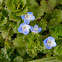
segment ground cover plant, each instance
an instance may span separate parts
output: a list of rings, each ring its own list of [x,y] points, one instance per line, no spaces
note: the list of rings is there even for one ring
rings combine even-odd
[[[0,0],[0,62],[62,62],[62,0]]]

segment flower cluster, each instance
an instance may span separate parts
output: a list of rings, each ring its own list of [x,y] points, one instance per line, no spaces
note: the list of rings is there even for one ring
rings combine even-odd
[[[35,15],[34,17],[32,12],[29,12],[25,15],[21,16],[21,17],[24,21],[24,23],[21,23],[18,29],[18,32],[23,33],[25,35],[29,34],[29,30],[30,28],[31,32],[37,33],[41,32],[42,28],[40,27],[38,27],[37,23],[34,27],[27,24],[31,23],[29,22],[35,20]],[[56,43],[54,38],[50,36],[43,41],[43,42],[45,46],[47,49],[51,49],[51,48],[56,46]]]
[[[20,17],[24,20],[24,23],[21,23],[18,29],[18,32],[23,33],[25,35],[27,35],[29,32],[29,28],[32,32],[37,33],[41,32],[42,28],[40,27],[39,29],[37,23],[34,27],[27,24],[31,23],[29,22],[35,20],[35,17],[32,12],[27,12],[27,14]]]

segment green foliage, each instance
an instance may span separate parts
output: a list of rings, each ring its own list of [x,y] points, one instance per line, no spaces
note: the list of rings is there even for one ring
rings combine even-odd
[[[62,46],[57,46],[54,51],[56,53],[54,54],[61,55],[62,55]]]
[[[17,52],[22,56],[24,56],[26,54],[26,50],[24,46],[23,48],[17,48]]]
[[[2,26],[7,23],[7,18],[2,14],[4,13],[0,12],[0,26]]]
[[[13,47],[7,46],[1,49],[1,56],[0,60],[6,61],[5,60],[9,62],[11,61],[11,57],[12,59],[14,55],[13,53],[15,48],[12,46]]]
[[[48,2],[52,9],[54,9],[56,5],[56,0],[49,0]]]
[[[62,61],[62,46],[60,45],[61,46],[57,46],[54,51],[55,54],[57,59],[61,61]]]
[[[62,5],[62,0],[55,0],[58,2],[56,3]]]
[[[12,29],[13,28],[7,25],[2,26],[0,28],[1,33],[2,31],[2,35],[4,39],[9,38],[7,39],[11,40],[11,37],[14,33]],[[11,33],[8,32],[12,31],[11,32]]]
[[[62,25],[58,25],[60,26],[57,26],[53,28],[50,30],[51,34],[51,36],[53,36],[55,38],[60,38],[58,37],[62,36]]]
[[[62,60],[62,0],[0,0],[0,62],[61,62]],[[36,24],[43,29],[42,30],[40,33],[34,33],[30,31],[29,30],[29,34],[28,35],[24,35],[18,32],[18,28],[20,25],[20,24],[24,22],[21,18],[21,16],[25,15],[26,14],[28,13],[26,12],[32,12],[35,17],[35,20],[30,22],[30,24],[29,25],[34,27],[35,23]],[[57,46],[52,48],[53,49],[46,49],[45,45],[43,44],[43,40],[48,37],[50,36],[54,37],[57,44]]]
[[[8,6],[9,13],[9,17],[10,15],[9,19],[15,21],[20,21],[22,19],[19,17],[27,12],[26,1],[27,0],[6,0],[6,3],[5,1],[7,8]],[[10,4],[9,5],[9,3],[10,3]],[[14,20],[14,18],[15,18],[15,19]]]
[[[4,40],[0,32],[0,48],[4,46]]]
[[[49,29],[54,27],[58,25],[62,22],[62,12],[59,8],[58,11],[56,8],[50,15],[51,17],[49,18],[51,18],[49,23],[48,24]],[[48,15],[49,15],[49,14],[48,13]]]
[[[3,37],[2,36],[0,32],[0,43],[3,43],[4,41]]]
[[[13,40],[13,44],[17,47],[24,47],[25,45],[24,41],[23,40],[23,36],[19,36],[21,37],[18,37]],[[21,44],[21,45],[20,46],[20,44]]]
[[[26,36],[25,38],[25,42],[26,42],[26,50],[28,55],[29,54],[31,57],[34,57],[37,56],[38,53],[39,53],[40,50],[42,50],[42,46],[41,45],[44,45],[41,42],[42,40],[41,37],[43,37],[40,35],[39,34],[34,34],[34,33],[32,33]],[[33,35],[32,35],[33,34]]]
[[[27,0],[26,3],[27,1],[28,11],[33,12],[34,15],[36,19],[40,19],[42,15],[43,16],[44,15],[44,11],[38,4],[35,0]],[[41,8],[41,9],[40,10],[40,8]]]
[[[28,61],[31,62],[62,62],[55,59],[57,58],[53,57],[50,57],[52,58],[45,58],[32,61]]]
[[[18,56],[14,59],[14,62],[23,62],[23,61],[22,57]]]
[[[51,12],[51,10],[48,5],[46,1],[44,0],[41,1],[41,6],[44,11],[44,12],[49,13]]]
[[[47,25],[47,21],[45,19],[41,19],[39,23],[39,26],[42,27],[42,30],[46,30]]]
[[[6,0],[6,5],[10,11],[14,12],[18,12],[24,8],[26,3],[26,0]],[[10,4],[9,5],[9,3],[10,3]],[[21,6],[21,7],[20,8],[20,6]]]
[[[40,19],[42,20],[37,20],[30,23],[31,26],[34,26],[36,23],[40,28],[41,26],[43,31],[46,30],[47,25],[47,21],[44,19]]]
[[[5,0],[0,0],[0,9],[3,9],[5,4],[4,1]]]

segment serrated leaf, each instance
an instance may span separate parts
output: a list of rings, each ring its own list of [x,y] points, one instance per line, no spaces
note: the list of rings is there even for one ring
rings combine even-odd
[[[33,57],[37,56],[38,52],[38,51],[42,50],[41,43],[43,46],[41,38],[43,36],[40,35],[39,37],[39,34],[31,33],[31,35],[30,33],[28,37],[28,34],[25,38],[26,46],[26,51],[28,55],[29,53],[29,56]]]
[[[15,13],[11,13],[10,11],[9,16],[9,20],[17,21],[21,21],[21,16],[16,16],[16,14]]]
[[[10,11],[14,12],[18,12],[24,8],[26,3],[26,0],[6,0],[6,5]],[[10,4],[9,5],[9,3],[10,3]],[[20,6],[21,6],[21,7],[20,8]]]
[[[24,47],[25,45],[24,41],[23,40],[23,36],[19,37],[18,37],[13,40],[13,43],[15,47]]]
[[[34,12],[33,13],[35,17],[35,19],[40,19],[42,15],[43,17],[44,13],[44,12],[41,6],[39,6],[37,2],[34,0],[29,0],[31,1],[27,0],[28,11],[30,12]],[[40,10],[40,8],[41,8],[41,9]]]
[[[55,38],[59,38],[57,37],[62,36],[62,25],[59,25],[55,27],[50,30],[51,34],[50,35]]]
[[[39,23],[37,24],[43,29],[41,30],[46,30],[47,25],[47,21],[45,19],[41,19]]]
[[[49,7],[47,2],[44,0],[41,1],[41,6],[44,11],[44,12],[48,13],[52,12],[51,11],[50,7]]]
[[[3,38],[6,39],[6,38],[10,40],[11,40],[11,37],[14,33],[12,29],[12,28],[7,25],[3,25],[5,26],[1,26],[0,29],[0,30],[2,33]]]
[[[49,0],[48,2],[52,9],[54,9],[56,5],[56,0]]]

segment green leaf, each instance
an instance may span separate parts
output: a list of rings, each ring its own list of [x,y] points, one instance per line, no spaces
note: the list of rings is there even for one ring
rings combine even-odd
[[[56,0],[57,4],[58,4],[62,5],[62,0]]]
[[[0,9],[3,9],[5,4],[4,1],[5,0],[0,0]]]
[[[4,41],[5,41],[0,32],[0,48],[4,46]]]
[[[7,18],[4,16],[2,12],[0,14],[0,26],[2,26],[7,23]]]
[[[62,55],[56,55],[57,60],[59,60],[61,62],[62,60]]]
[[[7,61],[10,62],[12,60],[14,53],[14,48],[15,50],[14,46],[8,46],[10,45],[6,46],[3,48],[1,48],[1,57],[3,58],[0,58],[4,61],[3,62]]]
[[[40,19],[42,15],[43,16],[44,15],[44,11],[38,4],[35,0],[27,0],[28,11],[30,12],[34,12],[33,13],[35,17],[35,19]],[[40,8],[41,8],[41,9],[40,10]]]
[[[42,29],[42,30],[46,30],[47,25],[47,21],[45,19],[41,19],[39,23],[38,22],[39,27],[43,28]]]
[[[9,8],[6,10],[9,10],[9,20],[18,21],[16,22],[21,21],[21,15],[23,15],[27,13],[28,9],[26,5],[26,0],[6,0],[5,2],[7,7]],[[9,5],[9,3],[10,3],[10,4]]]
[[[58,47],[58,44],[54,51],[55,55],[58,60],[62,61],[62,45],[59,45]]]
[[[62,55],[62,46],[60,45],[61,46],[57,46],[54,51],[54,53],[58,55]]]
[[[19,56],[24,56],[26,52],[25,48],[17,48],[17,52],[21,55]]]
[[[62,11],[60,10],[55,9],[50,15],[51,15],[51,19],[48,23],[48,28],[50,29],[58,25],[62,22]]]
[[[54,9],[56,6],[56,0],[49,0],[48,2],[51,8]]]
[[[9,20],[16,21],[21,21],[21,17],[20,16],[16,16],[16,13],[14,13],[10,12],[9,15]]]
[[[0,30],[2,33],[3,38],[6,39],[11,40],[11,35],[12,37],[14,33],[11,27],[7,25],[3,25],[5,26],[0,26]]]
[[[50,35],[55,38],[59,38],[59,36],[62,36],[62,25],[59,25],[55,27],[50,30],[51,34]]]
[[[58,59],[57,61],[55,57],[49,57],[51,58],[46,58],[34,60],[32,61],[28,61],[31,62],[58,62]]]
[[[6,0],[6,5],[10,11],[14,12],[18,12],[24,8],[26,3],[26,0]],[[9,5],[9,3],[10,3],[10,4]]]
[[[42,0],[41,3],[41,7],[44,12],[49,13],[51,12],[51,10],[46,1],[44,0]]]
[[[0,0],[0,3],[4,2],[2,1],[4,0]]]
[[[33,57],[37,56],[38,52],[38,51],[42,50],[43,45],[42,41],[41,37],[42,39],[42,36],[36,33],[37,34],[34,33],[32,33],[26,36],[25,37],[26,47],[26,51],[29,56]],[[42,45],[42,46],[41,47],[41,45]]]
[[[23,40],[23,36],[19,37],[18,37],[13,40],[13,43],[15,47],[24,47],[25,45],[24,41]]]
[[[23,62],[23,58],[21,56],[17,56],[14,60],[14,62]]]

